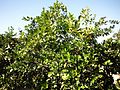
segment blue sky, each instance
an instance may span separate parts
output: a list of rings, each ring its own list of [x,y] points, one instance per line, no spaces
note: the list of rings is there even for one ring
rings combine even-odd
[[[31,16],[36,17],[34,16],[40,15],[41,11],[43,7],[47,8],[53,4],[56,0],[0,0],[0,33],[4,33],[8,28],[9,26],[13,26],[14,27],[16,32],[18,31],[18,28],[23,28],[27,23],[22,20],[22,17],[25,16]],[[92,13],[97,15],[97,17],[100,17],[105,16],[109,19],[115,19],[120,20],[120,0],[59,0],[59,1],[64,3],[68,8],[69,11],[75,14],[75,16],[78,16],[82,8],[89,7],[91,9]]]

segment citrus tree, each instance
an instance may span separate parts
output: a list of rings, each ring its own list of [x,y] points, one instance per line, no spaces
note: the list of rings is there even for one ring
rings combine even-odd
[[[106,20],[106,17],[102,17],[98,20],[96,20],[96,16],[90,13],[90,9],[86,8],[82,10],[77,18],[67,10],[67,7],[63,4],[57,1],[56,1],[52,7],[51,5],[47,11],[44,7],[40,15],[41,16],[31,17],[24,17],[23,19],[30,22],[30,24],[26,25],[25,28],[26,31],[20,31],[20,35],[18,38],[12,37],[14,36],[10,32],[2,36],[1,37],[1,42],[4,43],[0,49],[1,56],[0,63],[3,64],[2,68],[0,69],[2,73],[0,75],[0,85],[3,89],[14,90],[21,88],[28,88],[38,90],[43,90],[47,89],[54,90],[68,90],[66,89],[74,90],[78,90],[87,89],[91,90],[93,89],[108,90],[115,89],[115,84],[114,86],[111,73],[115,71],[120,71],[116,69],[120,66],[119,59],[120,58],[119,51],[119,40],[115,43],[114,40],[110,41],[111,39],[102,43],[98,43],[96,39],[101,36],[109,35],[114,28],[115,24],[119,24],[119,22],[114,20],[109,20],[111,21]],[[10,45],[11,53],[6,50],[9,47],[5,47],[5,50],[3,49],[5,45],[9,45],[15,40],[13,49]],[[7,34],[10,35],[10,38],[5,38]],[[8,59],[8,64],[5,64]],[[6,51],[9,54],[5,54]],[[113,42],[116,46],[114,47]],[[117,61],[112,61],[115,59]],[[5,39],[2,39],[3,36]],[[10,60],[13,62],[9,62]]]
[[[119,30],[117,34],[116,32],[113,36],[114,37],[112,37],[107,40],[103,42],[104,52],[102,52],[103,58],[102,56],[102,60],[104,57],[105,60],[109,60],[105,62],[111,62],[110,65],[104,66],[103,66],[105,70],[105,74],[106,72],[108,76],[108,74],[111,75],[111,73],[114,74],[118,75],[116,74],[119,73],[120,73],[120,47],[119,49],[120,45],[120,32]],[[120,88],[120,82],[118,86],[117,84],[117,88],[119,85],[119,90]],[[114,84],[116,84],[115,82]]]

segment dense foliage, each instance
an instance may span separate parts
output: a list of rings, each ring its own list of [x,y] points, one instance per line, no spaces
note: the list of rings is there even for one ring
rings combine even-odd
[[[114,37],[110,38],[102,43],[98,43],[96,39],[102,36],[109,35],[114,28],[115,24],[119,24],[119,22],[115,20],[106,20],[106,17],[102,17],[98,20],[96,20],[96,16],[90,13],[90,10],[87,8],[82,10],[78,18],[75,18],[73,14],[72,14],[67,11],[67,7],[57,1],[53,6],[50,6],[49,10],[43,9],[40,16],[32,17],[24,17],[23,19],[30,22],[30,24],[26,25],[25,28],[26,31],[20,31],[20,37],[16,38],[12,28],[8,29],[10,31],[0,35],[0,88],[10,90],[15,90],[19,88],[29,88],[37,90],[47,90],[45,89],[54,90],[80,90],[85,89],[92,90],[96,89],[103,90],[115,90],[116,88],[113,82],[112,73],[116,73],[120,71],[120,33],[115,34]]]

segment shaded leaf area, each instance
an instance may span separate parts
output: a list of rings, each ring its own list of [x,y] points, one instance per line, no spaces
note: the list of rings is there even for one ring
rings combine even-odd
[[[110,38],[102,43],[98,43],[96,39],[101,36],[109,35],[112,30],[113,30],[115,25],[120,23],[116,20],[109,20],[111,21],[106,20],[106,17],[102,17],[97,21],[95,15],[90,13],[90,9],[86,8],[82,10],[78,18],[75,18],[74,15],[67,11],[67,7],[58,1],[53,4],[55,5],[49,7],[49,10],[43,9],[40,16],[33,17],[25,17],[22,19],[31,23],[25,26],[26,32],[20,31],[18,39],[16,38],[12,28],[7,32],[5,34],[1,34],[0,37],[0,88],[10,90],[15,90],[19,88],[29,88],[37,90],[47,90],[45,89],[52,90],[82,90],[86,89],[90,90],[94,89],[105,90],[115,90],[116,88],[113,83],[113,79],[111,73],[115,73],[119,72],[120,64],[120,48],[119,32],[115,34],[113,38]]]

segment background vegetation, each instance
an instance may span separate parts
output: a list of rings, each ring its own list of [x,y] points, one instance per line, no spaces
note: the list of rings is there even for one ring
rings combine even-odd
[[[30,17],[25,17],[22,19],[31,23],[25,26],[25,31],[20,31],[19,37],[17,39],[12,27],[4,34],[0,34],[0,85],[1,89],[14,90],[21,88],[29,88],[37,90],[47,90],[45,89],[54,90],[81,90],[86,89],[91,90],[95,89],[104,90],[115,90],[117,89],[113,83],[112,73],[116,73],[120,71],[120,31],[110,38],[106,40],[99,44],[96,39],[101,36],[105,36],[110,34],[116,24],[119,24],[119,21],[115,20],[106,20],[106,17],[102,17],[97,20],[95,15],[90,13],[90,10],[87,8],[83,9],[77,19],[72,13],[68,12],[67,7],[57,1],[53,6],[50,6],[49,10],[43,9],[40,15],[35,17],[36,18]]]

